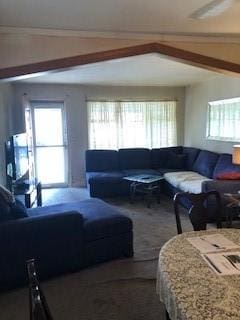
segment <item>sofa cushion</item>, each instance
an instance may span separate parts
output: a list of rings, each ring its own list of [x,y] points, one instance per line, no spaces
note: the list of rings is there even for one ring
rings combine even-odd
[[[132,228],[132,223],[131,219],[123,215],[114,207],[110,205],[99,199],[86,199],[88,200],[76,201],[43,207],[40,207],[28,209],[28,216],[52,215],[70,212],[71,213],[74,211],[79,213],[83,219],[83,225],[84,235],[85,241],[94,241],[103,238],[113,236],[127,232],[129,232]],[[79,232],[83,232],[80,229]]]
[[[232,163],[232,155],[230,154],[221,154],[219,157],[213,173],[213,177],[214,179],[218,179],[221,175],[223,178],[223,174],[228,173],[240,173],[240,165],[236,165]]]
[[[127,170],[124,170],[122,171],[124,175],[125,176],[140,175],[140,174],[155,175],[159,175],[159,172],[157,170],[149,169],[131,169]]]
[[[124,175],[122,172],[118,171],[107,171],[101,172],[101,171],[99,172],[87,172],[87,174],[86,174],[88,182],[91,183],[92,181],[101,180],[102,182],[107,181],[113,181],[121,179]]]
[[[0,222],[3,222],[9,220],[14,219],[14,218],[11,213],[11,209],[13,204],[15,203],[15,199],[14,197],[9,190],[4,187],[5,186],[0,185]]]
[[[15,202],[15,198],[11,192],[6,188],[2,185],[0,185],[0,199],[5,201],[5,203],[10,204]]]
[[[128,195],[130,187],[129,186],[129,182],[124,179],[123,180],[124,175],[123,172],[113,171],[109,171],[111,172],[92,172],[86,173],[91,198],[92,197],[102,197],[121,196]]]
[[[185,180],[190,180],[191,178],[196,176],[196,173],[191,171],[179,171],[177,172],[168,172],[164,174],[164,176],[165,180],[175,187],[178,188],[179,188],[180,183]]]
[[[193,166],[193,170],[209,178],[212,178],[213,176],[213,172],[218,159],[219,158],[219,154],[209,151],[205,150],[201,150]]]
[[[116,208],[104,202],[99,199],[90,199],[81,202],[81,206],[80,210],[82,214],[84,221],[84,227],[85,241],[95,241],[95,240],[107,237],[115,236],[119,234],[123,234],[129,232],[132,228],[132,223],[131,219],[125,216]]]
[[[176,188],[179,188],[181,191],[195,193],[200,193],[202,189],[202,182],[210,179],[203,176],[195,172],[191,171],[184,171],[180,172],[171,172],[164,174],[164,176],[165,180]]]
[[[112,171],[119,170],[119,166],[118,153],[116,150],[87,150],[86,153],[86,171],[88,172],[95,171],[99,172],[100,171]]]
[[[200,149],[192,147],[183,147],[182,153],[187,155],[186,164],[185,168],[188,170],[192,170],[193,166],[194,163],[200,151]]]
[[[10,213],[10,209],[8,205],[7,207],[6,204],[4,202],[0,201],[0,223],[3,222],[13,219]]]
[[[179,184],[179,188],[184,192],[196,193],[201,193],[202,191],[202,182],[208,180],[212,180],[210,179],[202,176],[200,177],[196,177],[196,179],[189,180],[183,181]]]
[[[168,153],[167,160],[167,165],[166,163],[167,168],[172,169],[184,169],[186,165],[187,155],[188,154],[177,154],[171,151],[171,152]]]
[[[129,169],[147,169],[151,168],[151,154],[149,149],[143,148],[127,148],[125,149],[119,149],[119,157],[120,167],[122,170]]]
[[[167,160],[169,152],[173,152],[176,154],[181,154],[182,152],[182,147],[180,146],[176,146],[178,147],[173,147],[157,148],[153,148],[151,151],[151,160],[152,168],[155,169],[162,168],[166,168],[167,164]]]
[[[240,172],[236,172],[231,171],[227,172],[219,173],[216,178],[216,179],[221,180],[240,180]]]
[[[54,215],[65,214],[69,212],[72,214],[73,210],[75,213],[75,211],[80,213],[78,203],[81,201],[72,201],[74,202],[60,203],[55,205],[51,205],[40,207],[28,208],[27,211],[28,216],[31,217],[43,216]]]
[[[28,217],[27,210],[25,206],[22,202],[17,199],[16,199],[14,203],[12,204],[11,205],[11,217],[14,219],[19,219]]]
[[[183,170],[178,169],[174,169],[164,168],[160,168],[156,171],[158,171],[158,174],[164,175],[165,173],[172,172],[178,172]]]

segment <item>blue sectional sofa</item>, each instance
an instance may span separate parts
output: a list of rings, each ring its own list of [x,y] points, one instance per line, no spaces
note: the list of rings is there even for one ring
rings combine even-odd
[[[209,151],[191,147],[176,146],[176,147],[159,148],[153,149],[139,148],[112,150],[86,150],[86,174],[87,182],[91,196],[100,198],[119,195],[129,195],[130,182],[124,179],[125,176],[145,173],[150,174],[164,174],[164,179],[162,188],[165,193],[171,196],[180,191],[187,191],[197,193],[202,191],[217,190],[221,193],[230,192],[236,193],[240,188],[240,166],[232,164],[232,156],[229,154],[220,154]],[[236,173],[237,180],[231,180],[226,179],[227,173],[231,173],[231,179],[232,179]],[[209,214],[210,220],[215,218]]]
[[[90,199],[87,200],[29,209],[21,208],[22,218],[12,218],[0,223],[0,290],[8,289],[23,284],[27,282],[26,263],[28,259],[34,258],[36,261],[38,272],[41,279],[69,272],[76,271],[84,267],[117,258],[124,257],[131,257],[133,254],[133,242],[132,221],[127,217],[121,214],[118,210],[99,199]]]

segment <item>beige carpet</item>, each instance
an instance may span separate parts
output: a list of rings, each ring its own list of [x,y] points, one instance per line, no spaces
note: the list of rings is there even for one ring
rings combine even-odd
[[[41,283],[46,295],[55,320],[73,320],[77,319],[90,320],[158,320],[165,319],[163,308],[155,292],[155,282],[159,250],[165,242],[176,234],[176,226],[171,202],[167,197],[162,197],[161,204],[153,203],[150,209],[146,208],[146,204],[140,199],[134,204],[129,204],[128,199],[104,199],[109,203],[115,206],[123,213],[132,218],[134,227],[134,258],[117,260],[89,268],[76,273],[49,280]],[[0,295],[0,320],[25,320],[29,318],[28,311],[28,290],[23,288]],[[43,194],[44,204],[48,204],[88,198],[88,193],[83,189],[72,189],[45,190]],[[192,230],[187,216],[183,215],[182,219],[185,230]]]

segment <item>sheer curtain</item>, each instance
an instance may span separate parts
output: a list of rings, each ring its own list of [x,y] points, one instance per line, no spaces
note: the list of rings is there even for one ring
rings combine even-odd
[[[131,147],[146,147],[150,148],[168,146],[172,146],[177,144],[176,122],[176,101],[153,101],[127,102],[123,101],[107,102],[88,101],[89,129],[89,147],[93,149],[115,149]]]
[[[209,103],[208,110],[208,116],[207,137],[210,139],[230,141],[240,141],[240,98],[233,98],[235,99],[230,99],[212,102]]]

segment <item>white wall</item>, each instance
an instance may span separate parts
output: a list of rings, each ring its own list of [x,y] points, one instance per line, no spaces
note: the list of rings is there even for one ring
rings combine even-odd
[[[203,41],[203,38],[181,36],[149,34],[148,37],[145,35],[141,37],[139,33],[135,38],[132,34],[125,34],[111,33],[87,32],[79,33],[59,30],[56,32],[44,29],[40,30],[27,28],[27,29],[16,30],[0,31],[0,68],[12,67],[34,63],[85,54],[92,53],[121,48],[154,42],[158,42],[182,49],[239,64],[240,62],[240,45],[237,41],[230,42],[229,39],[218,37],[218,41],[214,38],[205,37],[206,41]]]
[[[177,113],[178,129],[178,144],[183,144],[184,140],[184,115],[185,93],[185,89],[180,87],[120,87],[91,86],[69,85],[47,85],[15,84],[16,104],[16,113],[18,116],[15,123],[15,131],[19,132],[24,130],[20,114],[22,111],[21,103],[23,94],[26,93],[29,99],[57,99],[65,101],[66,109],[69,148],[69,180],[71,185],[85,185],[85,151],[88,147],[87,109],[86,104],[87,99],[134,99],[161,99],[166,98],[178,100],[178,109]]]
[[[5,170],[5,149],[4,144],[8,138],[10,134],[11,128],[11,119],[10,115],[11,113],[13,94],[13,89],[11,85],[7,84],[1,84],[0,87],[0,184],[1,184],[5,185],[6,181]]]
[[[229,98],[238,97],[240,96],[240,77],[236,78],[228,76],[217,76],[216,78],[193,86],[189,86],[186,90],[185,120],[185,146],[192,146],[221,153],[221,152],[232,153],[232,146],[237,143],[216,141],[206,139],[206,130],[207,110],[208,102],[211,101]],[[239,125],[239,131],[240,129],[240,123]]]

